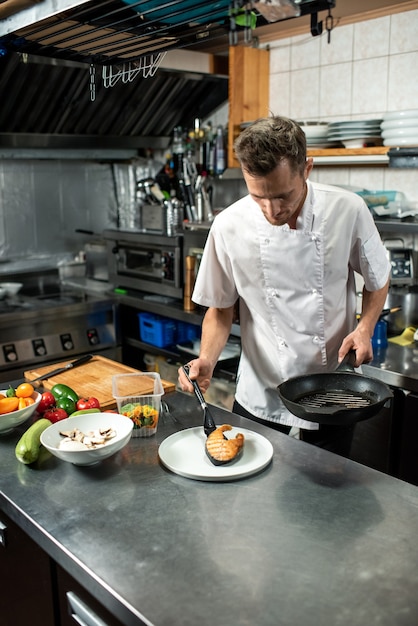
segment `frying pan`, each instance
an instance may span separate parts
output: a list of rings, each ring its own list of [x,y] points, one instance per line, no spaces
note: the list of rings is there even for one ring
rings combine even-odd
[[[389,387],[380,381],[357,373],[345,361],[333,373],[319,373],[311,375],[297,376],[289,379],[278,386],[278,393],[285,406],[291,413],[304,420],[330,425],[350,425],[372,417],[380,410],[387,401],[393,398],[393,394]]]

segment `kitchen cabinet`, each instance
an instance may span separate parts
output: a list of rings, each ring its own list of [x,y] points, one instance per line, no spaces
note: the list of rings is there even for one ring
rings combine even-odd
[[[240,123],[252,121],[260,117],[265,117],[269,115],[269,50],[240,46],[232,46],[229,50],[229,85],[228,89],[229,99],[228,144],[228,168],[238,168],[239,164],[234,155],[233,146],[234,140],[240,132]]]
[[[124,626],[122,622],[117,619],[106,609],[99,603],[95,597],[91,594],[61,567],[56,564],[56,584],[59,612],[60,626],[74,626],[75,622],[84,626]]]
[[[85,625],[93,624],[97,626],[122,626],[122,622],[118,620],[108,611],[70,575],[61,567],[55,563],[41,547],[12,520],[4,512],[0,510],[0,534],[1,538],[0,557],[1,603],[1,626],[13,626],[25,624],[32,626],[74,626],[75,622]]]
[[[2,626],[14,626],[24,624],[32,626],[55,626],[54,601],[51,582],[51,572],[52,562],[48,555],[2,511],[0,511],[0,534],[1,538],[0,553],[1,607],[1,615],[0,619]]]

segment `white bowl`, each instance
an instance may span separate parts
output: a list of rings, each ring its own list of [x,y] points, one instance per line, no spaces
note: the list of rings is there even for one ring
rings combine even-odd
[[[401,118],[397,120],[383,122],[381,125],[381,129],[384,131],[393,130],[400,128],[404,128],[408,127],[410,128],[414,128],[418,127],[418,117],[416,118]]]
[[[386,113],[383,117],[383,122],[400,119],[414,118],[418,118],[418,110],[416,109],[414,110],[404,110]]]
[[[0,415],[0,434],[4,434],[11,431],[14,428],[22,424],[32,416],[37,408],[41,400],[41,394],[35,391],[34,392],[31,397],[36,401],[27,407],[4,414]],[[0,390],[3,395],[6,395],[7,390]]]
[[[23,287],[23,283],[13,282],[2,282],[1,284],[0,282],[0,287],[4,289],[6,291],[6,295],[9,296],[13,296],[17,294],[21,289]]]
[[[384,142],[383,141],[384,146],[405,147],[413,147],[418,146],[418,133],[407,137],[396,137],[392,136],[388,137],[385,137]]]
[[[384,139],[389,139],[399,137],[405,137],[416,136],[418,133],[418,127],[402,127],[400,128],[383,130],[381,134]]]
[[[123,448],[129,441],[131,437],[133,428],[133,422],[128,418],[119,414],[113,413],[99,412],[95,413],[85,414],[62,420],[53,424],[44,431],[41,436],[41,444],[46,448],[55,456],[62,460],[69,462],[73,464],[83,466],[92,465],[113,455]],[[77,428],[85,433],[100,428],[107,428],[112,427],[116,432],[116,436],[104,445],[93,449],[77,450],[64,450],[59,448],[59,444],[63,437],[60,432],[67,431]]]
[[[317,122],[310,122],[312,123],[306,122],[308,123],[300,123],[300,125],[305,134],[306,138],[309,139],[326,138],[328,133],[328,123],[324,122],[324,123],[320,122],[316,123]]]

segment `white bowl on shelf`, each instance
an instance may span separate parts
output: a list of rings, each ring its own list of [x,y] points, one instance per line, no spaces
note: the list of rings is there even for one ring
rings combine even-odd
[[[307,140],[327,139],[328,133],[328,123],[324,122],[298,122],[304,132]]]
[[[418,116],[415,118],[402,118],[395,120],[382,122],[381,127],[382,131],[387,132],[385,131],[395,130],[403,128],[418,128]]]
[[[418,127],[403,127],[401,128],[384,130],[381,134],[384,139],[390,139],[398,137],[402,138],[407,137],[416,136],[418,133]]]
[[[384,139],[383,146],[401,147],[413,147],[418,146],[418,132],[416,135],[412,135],[408,137],[389,137]]]
[[[399,110],[401,111],[390,112],[386,113],[383,117],[383,122],[394,120],[410,118],[418,118],[418,110]]]

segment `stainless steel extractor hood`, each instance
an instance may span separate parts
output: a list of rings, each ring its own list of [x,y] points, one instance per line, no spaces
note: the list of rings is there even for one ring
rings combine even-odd
[[[56,145],[57,138],[89,137],[97,143],[97,138],[120,137],[141,138],[141,146],[153,146],[152,138],[171,136],[175,125],[191,128],[196,117],[205,119],[228,99],[227,53],[230,45],[243,42],[249,44],[248,37],[267,21],[256,8],[260,1],[252,3],[244,0],[120,0],[3,0],[0,4],[0,92],[3,96],[0,111],[0,147],[10,147]],[[214,58],[225,62],[222,71],[215,70],[205,73],[170,70],[159,64],[165,53],[180,49],[211,54],[208,44],[217,47],[222,40],[225,54]],[[301,16],[328,10],[335,5],[335,0],[290,0],[296,7]]]
[[[56,58],[102,65],[137,61],[145,56],[157,55],[174,48],[196,47],[201,42],[229,35],[230,43],[235,45],[239,40],[237,34],[240,29],[248,31],[256,30],[257,25],[267,24],[266,7],[271,3],[275,4],[286,3],[286,8],[295,10],[279,12],[285,19],[308,14],[315,16],[318,12],[335,6],[335,0],[259,0],[253,3],[242,0],[219,0],[211,2],[204,0],[51,0],[6,0],[0,4],[0,45],[5,53],[9,51],[42,55]],[[7,15],[14,5],[28,7],[23,10]],[[2,10],[7,17],[2,19]]]

